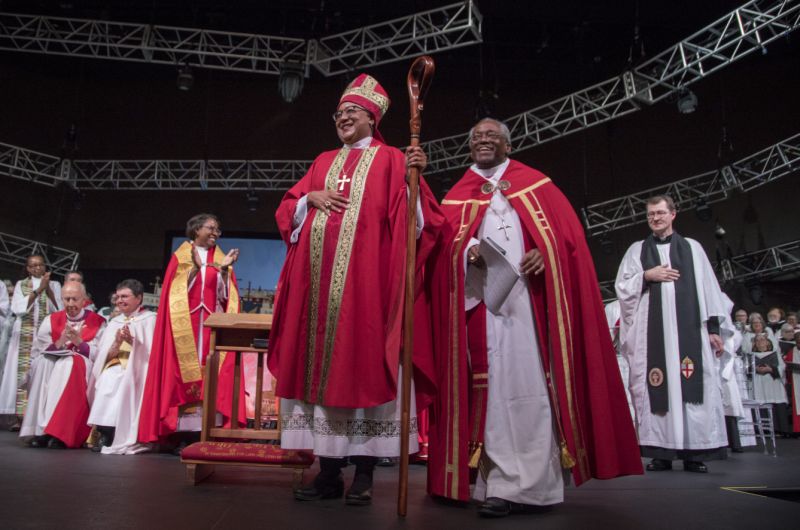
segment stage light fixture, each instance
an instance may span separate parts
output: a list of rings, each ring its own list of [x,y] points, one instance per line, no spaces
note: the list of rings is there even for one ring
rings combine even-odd
[[[601,252],[605,255],[613,255],[615,251],[615,246],[613,241],[605,234],[601,236],[600,241]]]
[[[194,78],[190,68],[187,63],[183,65],[179,66],[176,84],[178,89],[182,91],[189,91],[192,87],[194,82]]]
[[[680,113],[685,114],[693,113],[696,109],[698,104],[698,98],[691,90],[684,88],[678,93],[677,107]]]
[[[248,210],[251,212],[255,212],[258,210],[260,199],[256,192],[252,190],[247,192],[247,200]]]
[[[704,198],[699,198],[695,203],[695,212],[698,219],[703,222],[707,222],[711,220],[713,215],[712,209]]]
[[[717,222],[714,233],[715,237],[719,240],[725,239],[724,238],[726,234],[726,231],[722,225],[718,222]]]
[[[757,306],[761,304],[763,300],[763,289],[761,284],[757,279],[752,281],[746,283],[746,284],[752,303]]]
[[[299,97],[302,91],[304,83],[304,77],[305,65],[300,63],[283,62],[280,67],[280,72],[278,82],[280,95],[285,102],[291,103]]]

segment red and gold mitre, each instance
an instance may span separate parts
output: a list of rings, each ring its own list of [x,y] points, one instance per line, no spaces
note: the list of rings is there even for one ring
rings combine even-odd
[[[390,100],[387,93],[382,86],[378,83],[376,79],[366,74],[361,74],[349,84],[341,96],[339,104],[343,102],[351,102],[369,111],[373,116],[375,120],[375,137],[381,138],[377,130],[380,121],[390,106]]]

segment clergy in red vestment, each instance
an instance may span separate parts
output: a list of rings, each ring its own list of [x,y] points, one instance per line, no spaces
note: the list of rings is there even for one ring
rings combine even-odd
[[[187,240],[174,253],[165,272],[139,422],[139,443],[163,442],[173,432],[198,432],[202,425],[203,372],[209,348],[210,329],[202,324],[214,312],[239,313],[239,294],[232,266],[238,258],[239,249],[232,249],[226,254],[215,244],[221,233],[219,220],[213,214],[198,214],[187,222]],[[224,417],[230,417],[232,397],[233,356],[227,356],[221,365],[217,409]],[[239,399],[239,417],[244,418],[244,399]]]
[[[643,473],[637,442],[605,318],[594,267],[581,226],[569,202],[547,176],[507,156],[511,149],[509,128],[494,119],[481,120],[470,132],[471,157],[475,163],[447,195],[441,205],[451,230],[436,269],[435,328],[441,331],[436,343],[439,394],[431,409],[428,491],[433,495],[464,501],[470,498],[470,482],[476,481],[472,495],[479,503],[480,516],[500,517],[535,506],[553,505],[563,501],[564,469],[568,469],[577,486],[593,477],[604,478]]]
[[[356,465],[355,477],[346,497],[346,504],[367,504],[371,502],[372,474],[377,457],[397,457],[400,450],[400,393],[398,387],[401,344],[406,252],[408,191],[405,175],[409,165],[423,170],[427,160],[421,148],[409,148],[406,154],[385,144],[377,128],[389,105],[389,97],[373,77],[362,74],[346,88],[332,117],[342,147],[319,154],[306,175],[285,195],[275,216],[288,250],[278,286],[270,346],[269,369],[277,378],[276,394],[281,398],[282,448],[311,449],[320,457],[321,472],[310,485],[294,491],[298,501],[340,497],[345,493],[341,470],[349,456]],[[414,401],[422,409],[430,400],[433,380],[430,341],[425,346],[425,330],[415,334],[415,392],[412,396],[412,429],[409,437],[410,453],[418,450]],[[433,247],[442,221],[438,206],[426,184],[421,181],[417,231],[417,264],[423,263]],[[420,315],[428,308],[420,295],[415,306]]]
[[[31,350],[30,382],[27,408],[20,429],[20,437],[29,438],[30,447],[78,448],[85,442],[91,430],[87,425],[90,408],[87,387],[99,341],[106,324],[105,319],[84,307],[86,292],[83,284],[74,280],[64,284],[61,293],[65,309],[48,315],[40,325]]]

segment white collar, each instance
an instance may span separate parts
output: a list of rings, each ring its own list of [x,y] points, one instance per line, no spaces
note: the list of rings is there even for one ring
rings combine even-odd
[[[510,158],[506,158],[506,160],[500,164],[491,168],[484,169],[478,168],[476,164],[473,164],[470,169],[484,178],[493,182],[497,182],[505,172],[510,162]]]
[[[365,149],[371,144],[372,140],[372,136],[368,136],[357,141],[351,144],[344,144],[343,147],[345,149],[353,149],[351,148],[360,149]]]
[[[78,315],[74,318],[69,316],[69,314],[66,315],[67,319],[68,320],[74,322],[80,321],[85,319],[86,315],[86,310],[82,308]]]

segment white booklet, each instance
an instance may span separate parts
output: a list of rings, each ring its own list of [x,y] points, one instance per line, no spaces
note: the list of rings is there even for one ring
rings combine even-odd
[[[483,286],[483,298],[487,307],[493,314],[497,314],[516,283],[521,277],[516,265],[509,261],[505,250],[488,236],[480,240],[479,252],[486,265],[486,273]],[[485,280],[491,276],[491,283]]]

